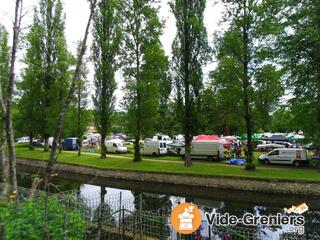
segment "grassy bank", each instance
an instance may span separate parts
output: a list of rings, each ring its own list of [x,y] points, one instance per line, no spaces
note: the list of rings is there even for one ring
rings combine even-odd
[[[219,176],[229,176],[246,177],[266,179],[311,180],[320,182],[320,174],[316,169],[302,168],[298,168],[282,166],[259,166],[256,171],[245,171],[243,167],[234,166],[226,165],[228,164],[216,163],[194,162],[191,168],[184,167],[183,161],[179,162],[144,160],[140,162],[134,162],[129,158],[110,157],[104,160],[100,159],[99,156],[84,154],[79,158],[76,153],[64,152],[59,155],[58,161],[61,163],[68,163],[94,167],[105,169],[133,170],[144,171],[179,173],[192,174],[201,174]],[[36,150],[31,151],[26,148],[20,147],[16,150],[18,158],[25,158],[32,159],[47,160],[50,154]]]

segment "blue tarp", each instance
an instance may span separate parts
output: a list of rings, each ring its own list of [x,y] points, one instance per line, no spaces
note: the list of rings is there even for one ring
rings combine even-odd
[[[241,159],[234,159],[236,158],[225,161],[228,163],[226,164],[236,165],[240,166],[245,164],[245,160]]]

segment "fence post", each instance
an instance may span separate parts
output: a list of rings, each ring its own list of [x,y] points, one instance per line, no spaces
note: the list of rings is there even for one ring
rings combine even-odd
[[[125,210],[124,212],[124,207],[122,207],[122,240],[125,240],[125,231],[124,227],[125,225],[124,220],[124,216]]]
[[[139,211],[142,212],[142,193],[140,193],[139,198]]]
[[[64,234],[63,235],[64,239],[67,239],[68,232],[67,228],[68,220],[67,215],[64,215]]]
[[[6,232],[6,225],[5,224],[1,224],[1,230],[0,234],[1,232],[0,239],[1,240],[5,240]]]
[[[121,216],[122,212],[121,214],[122,204],[122,192],[120,192],[119,207],[119,235],[121,232]]]
[[[137,239],[135,238],[136,230],[136,217],[137,215],[135,211],[133,214],[133,223],[132,230],[133,240]]]
[[[140,236],[140,240],[143,240],[143,234],[142,219],[142,193],[140,193],[139,198],[139,226],[140,230],[139,228]]]
[[[163,210],[161,207],[160,212],[160,229],[159,227],[160,231],[160,239],[162,240],[163,238]]]

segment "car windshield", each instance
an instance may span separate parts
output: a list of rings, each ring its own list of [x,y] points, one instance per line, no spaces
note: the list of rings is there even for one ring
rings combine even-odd
[[[119,147],[123,147],[123,144],[121,143],[117,143],[118,148]]]
[[[268,154],[269,156],[274,155],[279,155],[279,151],[277,150],[275,151],[274,151]]]

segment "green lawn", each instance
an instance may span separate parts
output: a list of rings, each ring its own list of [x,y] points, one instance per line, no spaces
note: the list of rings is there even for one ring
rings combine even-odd
[[[202,174],[220,176],[231,176],[255,178],[270,179],[308,180],[320,181],[320,174],[317,170],[308,168],[299,168],[279,166],[258,166],[255,171],[248,171],[244,170],[244,167],[232,166],[220,163],[216,163],[194,162],[191,168],[184,167],[182,160],[181,163],[164,161],[165,162],[148,160],[138,162],[134,162],[130,159],[126,158],[117,158],[111,157],[105,160],[100,159],[98,156],[88,155],[83,154],[79,158],[76,153],[62,153],[59,157],[59,162],[64,163],[69,163],[108,169],[133,170],[163,172],[177,173],[194,174]],[[44,160],[48,160],[49,153],[45,153],[37,150],[31,151],[26,148],[20,147],[16,150],[17,157]]]

